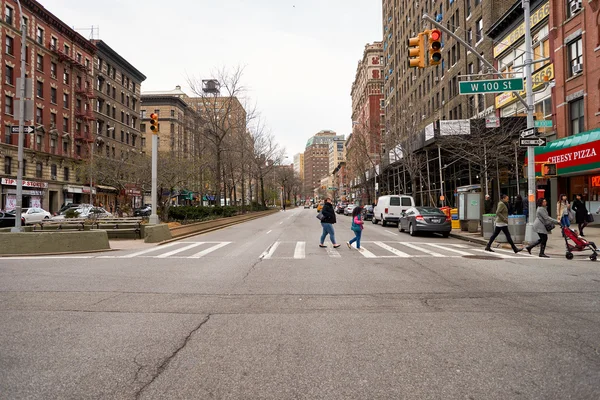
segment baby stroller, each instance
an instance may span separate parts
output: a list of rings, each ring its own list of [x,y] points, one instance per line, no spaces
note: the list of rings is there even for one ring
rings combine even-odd
[[[564,235],[566,247],[566,252],[565,256],[568,260],[572,260],[574,257],[573,252],[578,251],[582,251],[591,250],[592,254],[588,257],[593,261],[596,261],[598,253],[597,252],[597,248],[594,242],[589,242],[582,237],[575,231],[566,226],[561,229]]]

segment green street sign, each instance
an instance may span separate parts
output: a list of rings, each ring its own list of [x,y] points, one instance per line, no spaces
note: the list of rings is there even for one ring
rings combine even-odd
[[[524,87],[523,78],[512,78],[510,79],[484,80],[472,81],[465,81],[459,82],[459,94],[495,93],[499,93],[515,91],[522,91]]]
[[[535,120],[534,123],[534,127],[539,128],[551,128],[553,125],[552,120]]]
[[[334,191],[339,189],[336,187],[328,187],[327,190],[330,191]]]

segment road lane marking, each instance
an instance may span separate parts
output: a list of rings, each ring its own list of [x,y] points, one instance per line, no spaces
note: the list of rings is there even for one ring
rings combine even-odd
[[[154,258],[166,258],[172,255],[182,252],[201,245],[205,243],[203,242],[197,242],[183,247],[157,256]]]
[[[283,222],[282,220],[279,224],[281,224],[279,225],[283,224]]]
[[[386,230],[382,231],[384,232],[395,236],[399,236],[398,235],[397,233]]]
[[[397,242],[399,243],[410,248],[426,253],[434,257],[445,257],[445,256],[439,253],[434,252],[425,248],[418,246],[412,243],[402,242]]]
[[[278,247],[280,243],[281,242],[277,241],[272,244],[259,258],[263,259],[271,259],[272,256]]]
[[[187,258],[189,258],[194,259],[203,257],[212,252],[226,246],[232,242],[222,242],[197,253]]]
[[[270,230],[266,232],[267,235],[273,231],[271,230]]]
[[[141,255],[160,250],[166,248],[174,246],[183,243],[181,242],[174,242],[158,247],[153,247],[149,249],[129,254],[127,255],[117,257],[119,258],[133,258]]]
[[[302,242],[297,242],[296,245],[294,253],[294,259],[304,259],[305,257],[305,242],[301,241]]]
[[[363,246],[361,246],[362,251],[359,250],[360,253],[366,258],[378,258],[377,256],[368,250]]]
[[[326,251],[327,251],[329,257],[334,258],[340,258],[342,257],[338,250],[333,248],[327,247]]]
[[[0,261],[3,260],[38,260],[59,259],[87,259],[96,258],[96,256],[17,256],[15,257],[7,256],[5,257],[0,257]]]
[[[392,247],[382,242],[377,241],[372,243],[394,254],[399,257],[405,258],[409,258],[411,256],[410,255]]]
[[[490,255],[492,257],[495,255],[501,258],[513,259],[518,258],[522,258],[518,256],[513,256],[500,253],[499,253],[495,251],[499,249],[495,249],[494,253],[490,254],[491,253],[483,249],[472,249],[475,251],[479,252],[483,252]]]
[[[472,254],[467,252],[450,248],[446,247],[445,247],[442,245],[430,243],[427,245],[434,247],[444,250],[456,253],[460,255],[472,255]]]

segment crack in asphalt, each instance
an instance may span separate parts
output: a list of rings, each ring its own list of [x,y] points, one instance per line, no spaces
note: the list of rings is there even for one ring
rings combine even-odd
[[[166,357],[156,369],[150,380],[137,390],[135,394],[135,398],[139,399],[143,393],[166,369],[169,365],[172,360],[177,356],[179,352],[185,348],[193,335],[203,327],[211,318],[212,314],[208,314],[196,327],[194,327],[184,339],[182,343],[168,356]],[[134,362],[138,365],[138,370],[136,373],[136,378],[141,368],[134,358]]]

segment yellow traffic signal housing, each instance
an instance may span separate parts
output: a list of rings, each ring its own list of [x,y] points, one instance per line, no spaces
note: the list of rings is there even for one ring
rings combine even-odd
[[[154,113],[153,112],[150,116],[151,122],[150,121],[151,125],[150,128],[153,134],[158,134],[159,132],[158,114]]]
[[[544,163],[543,165],[542,163],[541,175],[544,177],[552,177],[557,176],[557,168],[556,163]]]
[[[409,38],[408,41],[409,51],[408,49],[409,63],[409,67],[425,68],[425,39],[426,33],[420,32],[417,37]]]
[[[441,50],[442,52],[442,35],[440,30],[434,29],[429,31],[429,66],[436,65],[440,65],[442,58]]]

